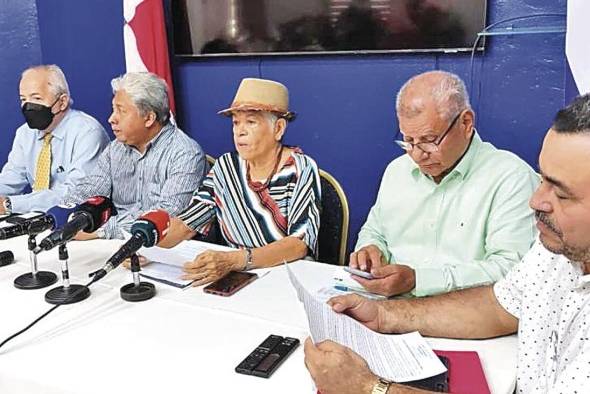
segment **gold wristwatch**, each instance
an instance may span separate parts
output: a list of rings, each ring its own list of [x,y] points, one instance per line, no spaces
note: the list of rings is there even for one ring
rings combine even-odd
[[[380,377],[379,377],[377,382],[375,384],[372,389],[371,394],[386,394],[392,382],[387,380]]]

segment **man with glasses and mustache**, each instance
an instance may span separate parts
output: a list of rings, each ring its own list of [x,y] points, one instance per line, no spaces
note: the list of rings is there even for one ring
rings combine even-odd
[[[493,286],[485,286],[422,299],[373,301],[354,295],[335,297],[328,302],[336,312],[346,313],[371,329],[384,333],[401,333],[417,331],[426,336],[471,339],[493,338],[518,332],[519,345],[516,393],[520,394],[537,393],[587,393],[590,374],[590,168],[590,95],[584,95],[559,112],[545,137],[539,160],[542,182],[530,199],[530,205],[535,212],[539,237],[520,263]],[[322,394],[373,393],[401,394],[426,392],[391,383],[374,375],[359,355],[338,344],[328,341],[315,345],[308,339],[305,344],[306,364]]]
[[[369,279],[353,276],[366,290],[387,296],[409,293],[414,296],[424,296],[493,283],[500,279],[522,258],[533,242],[536,234],[532,212],[526,204],[538,183],[538,177],[528,165],[512,153],[499,150],[490,144],[482,141],[474,127],[475,115],[470,106],[465,86],[459,77],[448,72],[432,71],[415,76],[405,83],[398,93],[396,107],[400,129],[399,140],[394,141],[408,153],[396,159],[385,170],[377,198],[359,235],[355,250],[350,257],[350,266],[371,273],[374,278]]]

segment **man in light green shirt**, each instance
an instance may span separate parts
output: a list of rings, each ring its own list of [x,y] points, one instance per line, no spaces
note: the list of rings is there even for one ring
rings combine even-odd
[[[350,258],[351,267],[371,272],[375,278],[370,280],[352,276],[369,291],[389,296],[410,292],[416,296],[426,296],[495,282],[504,276],[528,251],[536,236],[533,214],[527,203],[538,184],[538,177],[528,165],[514,154],[499,150],[490,144],[482,141],[474,127],[475,116],[470,107],[464,83],[456,75],[439,71],[434,71],[418,75],[408,81],[399,92],[396,105],[402,141],[396,141],[408,153],[391,162],[384,173],[376,202],[359,234],[357,245]]]

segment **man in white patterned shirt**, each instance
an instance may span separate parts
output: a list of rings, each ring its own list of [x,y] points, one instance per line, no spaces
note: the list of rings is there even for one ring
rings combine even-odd
[[[123,238],[123,231],[129,231],[132,224],[140,215],[149,210],[160,209],[166,210],[170,215],[176,215],[189,204],[193,191],[199,187],[207,171],[207,166],[204,153],[200,146],[171,122],[167,89],[165,82],[153,73],[128,73],[111,81],[113,91],[113,112],[109,119],[116,140],[111,142],[99,157],[97,164],[93,171],[69,190],[62,204],[79,204],[92,196],[101,195],[111,198],[119,214],[113,217],[95,233],[89,234],[80,232],[75,238],[79,240],[99,238]]]
[[[530,205],[534,209],[540,234],[539,239],[523,259],[508,275],[493,286],[480,287],[423,299],[405,300],[371,301],[355,295],[332,298],[329,302],[335,311],[348,314],[370,328],[383,333],[399,333],[417,330],[428,336],[456,338],[490,338],[519,332],[517,393],[589,393],[590,371],[590,168],[590,95],[584,95],[558,113],[551,128],[545,138],[539,161],[543,181],[530,200]],[[321,393],[420,393],[425,392],[389,382],[374,375],[360,357],[349,349],[329,341],[314,345],[308,338],[305,348],[307,366]]]

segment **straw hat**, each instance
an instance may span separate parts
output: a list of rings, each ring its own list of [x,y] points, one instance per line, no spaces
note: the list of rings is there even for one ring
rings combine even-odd
[[[233,101],[230,107],[217,113],[220,114],[231,116],[234,111],[264,111],[271,112],[289,121],[293,120],[296,114],[288,110],[289,103],[288,90],[283,84],[274,81],[254,78],[246,78],[241,81]]]

